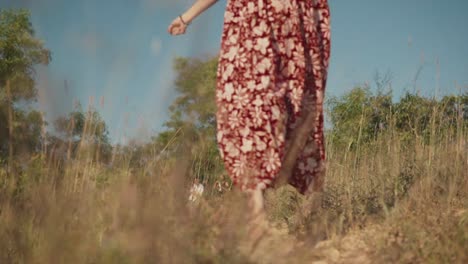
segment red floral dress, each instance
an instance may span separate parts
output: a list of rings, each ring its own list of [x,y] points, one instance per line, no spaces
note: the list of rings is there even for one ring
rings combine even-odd
[[[324,174],[325,166],[325,151],[323,129],[323,103],[330,53],[330,44],[329,9],[327,0],[228,0],[224,18],[224,24],[217,76],[216,102],[217,106],[217,141],[227,172],[235,184],[244,190],[259,188],[264,189],[272,186],[279,175],[286,175],[287,181],[301,193],[306,193],[313,181]]]

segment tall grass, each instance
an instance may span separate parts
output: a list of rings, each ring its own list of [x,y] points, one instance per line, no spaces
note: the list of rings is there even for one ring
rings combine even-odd
[[[434,109],[428,142],[417,135],[402,135],[393,126],[369,143],[360,143],[354,150],[327,142],[328,165],[325,190],[318,207],[310,206],[311,201],[297,194],[289,187],[267,191],[267,211],[272,230],[262,238],[268,242],[253,244],[248,239],[248,222],[244,195],[232,188],[220,193],[208,186],[204,196],[198,203],[188,203],[187,192],[193,177],[200,177],[203,167],[193,174],[193,168],[205,163],[189,164],[185,156],[171,157],[154,153],[145,166],[134,168],[127,153],[114,154],[112,167],[96,162],[97,153],[83,141],[75,158],[61,161],[51,151],[34,156],[24,171],[7,179],[5,169],[0,169],[0,263],[286,263],[309,263],[316,260],[326,260],[330,262],[354,263],[345,252],[344,239],[357,232],[366,245],[360,254],[366,254],[366,260],[373,263],[468,263],[468,176],[467,132],[461,116],[457,119],[458,124],[448,131],[438,126],[439,109]],[[327,247],[333,247],[340,253],[339,257],[326,256],[324,248],[315,246],[322,241],[332,241]]]

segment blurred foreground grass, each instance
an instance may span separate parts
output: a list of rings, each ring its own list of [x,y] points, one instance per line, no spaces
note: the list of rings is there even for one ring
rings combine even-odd
[[[188,203],[188,184],[187,177],[190,166],[184,163],[184,157],[160,159],[136,170],[129,167],[124,157],[112,167],[100,165],[83,155],[61,166],[55,166],[53,161],[39,154],[33,157],[29,169],[17,175],[7,175],[5,170],[0,169],[0,263],[263,263],[310,263],[321,260],[327,263],[464,263],[468,260],[467,161],[466,132],[453,134],[429,145],[415,139],[408,142],[389,132],[357,151],[352,151],[329,145],[327,178],[321,206],[311,211],[304,210],[306,200],[288,187],[267,191],[267,209],[272,231],[258,245],[247,249],[245,197],[235,190],[226,190],[222,193],[206,191],[199,203]]]

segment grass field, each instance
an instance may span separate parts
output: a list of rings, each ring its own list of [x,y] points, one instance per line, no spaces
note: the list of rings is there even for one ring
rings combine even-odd
[[[315,263],[421,263],[468,263],[468,196],[467,132],[459,129],[424,144],[417,136],[408,140],[391,131],[381,136],[374,141],[351,150],[327,144],[328,166],[326,187],[318,206],[308,209],[311,202],[287,187],[267,192],[267,211],[270,222],[269,232],[254,244],[247,239],[247,215],[244,195],[233,189],[217,193],[209,188],[198,203],[188,203],[187,171],[191,167],[180,158],[157,159],[138,170],[131,169],[125,155],[113,167],[98,165],[84,153],[61,165],[43,155],[34,155],[27,170],[20,174],[7,176],[5,169],[0,170],[0,263]]]

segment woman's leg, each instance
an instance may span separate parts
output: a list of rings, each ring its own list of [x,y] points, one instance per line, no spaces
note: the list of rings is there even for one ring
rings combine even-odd
[[[251,253],[255,251],[259,244],[262,240],[268,237],[268,223],[266,218],[264,198],[264,190],[257,188],[257,189],[249,191],[248,194],[250,214],[248,233],[249,245]]]
[[[253,190],[249,191],[249,201],[251,212],[254,218],[260,217],[265,213],[264,202],[264,190],[258,188]]]

